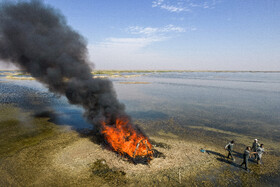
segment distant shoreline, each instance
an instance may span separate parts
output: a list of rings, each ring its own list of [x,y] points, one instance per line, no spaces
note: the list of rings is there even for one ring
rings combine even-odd
[[[241,70],[93,70],[92,73],[101,74],[106,74],[111,72],[112,73],[148,73],[155,72],[159,73],[174,72],[209,72],[226,73],[280,73],[280,71],[259,71]],[[14,70],[0,69],[0,71],[24,71],[22,70]]]

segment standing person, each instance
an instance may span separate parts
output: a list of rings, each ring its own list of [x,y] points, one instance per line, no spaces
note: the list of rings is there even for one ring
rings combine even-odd
[[[248,166],[248,159],[250,158],[250,154],[256,153],[254,152],[250,153],[251,149],[251,148],[249,145],[245,150],[243,154],[243,161],[241,165],[239,166],[241,167],[243,167],[241,166],[245,164],[245,170],[248,171],[249,171]]]
[[[232,141],[228,143],[225,147],[225,148],[228,152],[228,154],[227,158],[229,158],[231,155],[232,160],[235,161],[235,160],[232,154],[234,144],[234,140],[232,140]]]
[[[259,164],[263,163],[261,161],[262,155],[265,151],[264,150],[264,144],[261,144],[260,147],[258,147],[256,151],[257,153],[257,163]]]
[[[254,152],[258,151],[257,150],[260,146],[257,139],[255,139],[252,145],[252,151]],[[254,159],[258,158],[257,157],[257,154],[254,154]]]

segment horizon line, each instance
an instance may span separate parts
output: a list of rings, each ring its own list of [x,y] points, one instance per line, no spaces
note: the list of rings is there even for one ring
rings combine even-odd
[[[263,72],[280,73],[280,70],[165,70],[159,69],[155,70],[143,69],[130,69],[132,70],[124,69],[118,69],[120,70],[112,69],[95,69],[91,71],[93,72],[96,71],[115,71],[128,72],[132,72],[134,71],[139,72],[143,71],[150,72]],[[0,69],[0,71],[24,71],[26,70],[16,69]]]

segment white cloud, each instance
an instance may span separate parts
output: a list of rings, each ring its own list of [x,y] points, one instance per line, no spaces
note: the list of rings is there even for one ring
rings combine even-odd
[[[132,26],[133,27],[129,27],[128,30],[131,34],[143,34],[147,35],[156,34],[154,33],[158,32],[159,29],[158,28],[146,27]]]
[[[164,27],[160,28],[152,27],[147,27],[133,26],[128,28],[128,30],[131,34],[135,34],[152,35],[157,35],[175,32],[179,33],[181,32],[185,32],[186,30],[186,29],[181,27],[177,27],[171,24],[169,24]]]
[[[152,2],[152,7],[156,7],[161,5],[162,4],[164,0],[156,0]]]
[[[185,32],[185,29],[181,27],[177,27],[171,24],[161,27],[150,27],[132,26],[126,29],[133,37],[126,37],[122,38],[112,37],[106,39],[102,42],[97,43],[89,46],[92,52],[90,52],[93,61],[102,57],[104,60],[104,57],[111,60],[123,58],[127,59],[142,55],[141,58],[143,58],[144,53],[149,53],[146,47],[156,42],[160,42],[172,38],[170,34]]]
[[[206,9],[214,8],[216,4],[216,1],[209,2],[205,1],[206,2],[196,3],[198,2],[192,3],[189,4],[190,7],[194,7]]]
[[[163,57],[147,49],[147,46],[151,45],[151,44],[169,39],[168,37],[164,36],[159,36],[143,34],[138,37],[116,38],[117,37],[108,38],[102,42],[91,45],[88,46],[90,58],[96,65],[96,68],[101,69],[129,69],[131,65],[132,69],[156,69],[156,67],[150,67],[151,63],[155,60],[159,60],[164,61]]]
[[[165,40],[165,38],[163,37],[140,37],[136,38],[108,38],[103,42],[97,44],[96,46],[97,46],[100,48],[106,48],[117,49],[121,49],[121,50],[125,48],[130,51],[135,51],[147,46],[154,42],[157,42]]]
[[[133,68],[140,69],[157,69],[157,67],[150,67],[155,61],[167,62],[167,58],[162,56],[162,54],[158,54],[152,50],[148,46],[158,42],[164,41],[172,38],[172,34],[177,33],[181,33],[186,31],[186,29],[169,24],[163,27],[150,27],[132,26],[127,28],[126,30],[131,37],[122,37],[124,38],[112,37],[108,38],[101,42],[93,44],[88,46],[89,50],[90,58],[96,65],[97,69],[129,69],[131,63],[133,63]]]
[[[164,32],[170,32],[174,31],[175,32],[185,32],[186,30],[185,29],[181,27],[177,27],[171,24],[170,24],[166,26],[161,30]]]
[[[186,7],[182,7],[180,4],[180,3],[175,4],[177,5],[171,5],[168,3],[164,3],[164,0],[157,0],[152,2],[152,7],[158,7],[162,9],[164,9],[170,12],[177,12],[188,11],[190,10]]]
[[[91,61],[93,61],[97,69],[158,69],[158,64],[154,62],[163,62],[168,61],[163,56],[145,49],[145,47],[155,42],[165,40],[165,38],[148,38],[109,38],[104,42],[88,46],[90,58]]]
[[[182,7],[171,5],[167,5],[165,4],[160,6],[161,8],[166,10],[170,12],[176,12],[189,11],[189,9]]]
[[[197,8],[208,9],[212,9],[216,7],[214,6],[222,0],[206,0],[202,1],[192,0],[188,0],[184,1],[180,0],[156,0],[152,2],[152,7],[157,7],[166,10],[170,12],[178,12],[176,13],[183,12],[190,12],[194,9]]]

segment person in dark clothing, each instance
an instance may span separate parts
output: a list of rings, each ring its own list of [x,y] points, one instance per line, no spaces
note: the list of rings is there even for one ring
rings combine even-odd
[[[227,158],[231,157],[234,162],[235,160],[232,154],[234,144],[234,140],[232,140],[232,141],[228,143],[225,147],[225,148],[228,152],[228,154]]]
[[[245,166],[245,170],[248,171],[249,171],[248,166],[248,159],[250,158],[250,154],[254,154],[257,152],[249,152],[251,151],[251,147],[249,145],[245,150],[243,154],[243,161],[241,165],[240,166],[241,168],[244,164]]]

